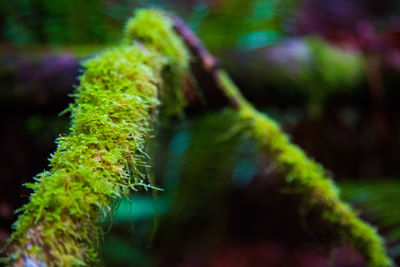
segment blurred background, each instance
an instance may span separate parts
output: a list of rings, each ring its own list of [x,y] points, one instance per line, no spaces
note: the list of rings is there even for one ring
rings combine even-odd
[[[164,9],[182,17],[229,73],[248,99],[279,122],[295,143],[327,168],[340,188],[342,197],[358,210],[362,218],[377,226],[386,239],[390,255],[400,263],[400,107],[400,2],[395,0],[378,1],[368,0],[246,0],[170,0],[166,1],[100,0],[0,0],[0,246],[4,245],[16,216],[13,211],[27,201],[30,191],[21,185],[32,180],[33,176],[47,168],[49,154],[55,150],[54,138],[68,132],[68,115],[58,116],[73,99],[67,95],[72,93],[81,72],[80,61],[120,42],[124,23],[137,7],[155,7]],[[224,137],[233,119],[230,114],[208,109],[206,104],[199,112],[188,112],[185,118],[161,124],[149,149],[153,156],[152,176],[163,191],[138,193],[115,204],[114,215],[104,222],[106,228],[103,255],[106,266],[365,266],[365,262],[354,249],[337,241],[337,237],[303,208],[294,194],[282,192],[268,160],[257,155],[254,144],[240,136]]]

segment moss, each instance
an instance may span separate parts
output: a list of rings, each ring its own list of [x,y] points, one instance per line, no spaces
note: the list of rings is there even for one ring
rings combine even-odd
[[[226,73],[220,71],[218,75],[225,90],[226,95],[235,99],[239,107],[239,113],[240,119],[234,127],[241,127],[243,132],[247,137],[255,140],[261,153],[267,153],[270,157],[278,172],[286,179],[285,184],[296,189],[304,198],[308,200],[309,209],[317,209],[320,213],[320,217],[333,227],[334,231],[340,235],[343,239],[353,245],[366,259],[370,266],[391,266],[391,259],[386,255],[386,251],[383,240],[378,234],[376,229],[359,219],[354,211],[345,203],[340,200],[338,188],[334,185],[333,181],[329,179],[323,167],[319,164],[309,159],[301,149],[295,145],[291,143],[289,137],[283,133],[279,125],[273,120],[266,115],[257,111],[243,98],[238,89],[230,80]]]
[[[179,114],[184,106],[182,84],[187,72],[189,56],[181,40],[174,34],[172,22],[160,11],[139,10],[134,19],[127,22],[125,46],[107,51],[83,64],[87,69],[80,79],[81,83],[74,96],[76,102],[69,107],[72,121],[69,135],[57,139],[58,148],[50,160],[51,169],[36,176],[36,182],[28,185],[34,191],[30,198],[30,202],[21,209],[22,213],[15,225],[15,231],[10,241],[12,245],[12,257],[15,265],[26,263],[40,265],[44,263],[49,266],[74,266],[98,263],[98,253],[102,230],[99,225],[102,219],[113,210],[111,203],[139,187],[149,188],[142,170],[148,166],[148,156],[144,151],[146,140],[150,138],[160,102],[166,115]],[[258,112],[244,99],[225,73],[219,71],[219,76],[228,96],[235,99],[238,105],[240,121],[234,127],[235,133],[239,128],[249,137],[255,139],[260,150],[271,155],[279,172],[285,177],[288,185],[298,188],[303,195],[312,200],[310,205],[319,209],[322,218],[332,225],[341,236],[355,246],[366,258],[371,266],[387,266],[392,263],[386,255],[382,240],[373,228],[359,219],[351,208],[340,200],[338,191],[321,166],[308,158],[300,148],[292,144],[276,122]]]
[[[57,149],[50,161],[51,169],[40,174],[35,177],[36,182],[27,186],[33,190],[30,198],[30,202],[20,209],[21,214],[14,226],[15,230],[10,241],[12,249],[11,259],[16,265],[40,262],[50,266],[74,266],[98,263],[98,252],[102,232],[100,221],[113,210],[111,202],[140,187],[149,188],[142,170],[148,166],[148,156],[144,151],[146,140],[150,138],[158,107],[160,103],[159,92],[168,87],[168,94],[177,95],[183,90],[178,85],[171,89],[168,82],[162,81],[165,69],[175,69],[170,75],[177,75],[180,80],[187,70],[187,52],[174,35],[170,20],[157,11],[143,10],[137,13],[137,18],[129,21],[126,32],[133,41],[131,44],[109,50],[92,59],[84,62],[85,72],[80,78],[80,85],[74,94],[75,102],[68,108],[72,121],[69,135],[57,138]],[[153,39],[156,33],[163,33],[162,40]],[[166,103],[166,109],[175,103],[160,99]],[[180,111],[174,107],[175,112]]]
[[[162,11],[148,10],[137,10],[134,18],[128,20],[125,30],[126,41],[125,42],[129,44],[132,40],[138,40],[143,43],[154,48],[167,58],[167,59],[176,63],[165,68],[162,74],[165,83],[161,95],[162,103],[169,103],[167,107],[164,107],[164,113],[167,115],[174,115],[180,112],[185,105],[185,100],[183,90],[176,90],[177,88],[181,88],[184,80],[183,74],[184,70],[188,68],[189,60],[189,54],[183,42],[171,29],[173,28],[173,24],[171,20],[166,20],[165,15]]]

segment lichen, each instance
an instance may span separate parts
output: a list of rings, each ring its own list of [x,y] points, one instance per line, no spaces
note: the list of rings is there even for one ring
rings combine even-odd
[[[332,226],[333,230],[344,240],[353,245],[365,258],[370,266],[376,267],[389,266],[393,263],[387,255],[383,238],[381,238],[376,229],[360,219],[352,208],[341,200],[339,196],[339,191],[331,179],[329,179],[327,173],[321,165],[308,158],[302,149],[290,142],[290,138],[283,133],[278,123],[266,115],[259,112],[252,107],[244,98],[240,93],[238,88],[234,85],[225,72],[219,71],[218,76],[227,96],[235,99],[238,106],[239,120],[233,127],[242,129],[243,134],[249,138],[254,139],[261,153],[265,153],[269,155],[278,173],[285,178],[284,185],[295,188],[297,192],[307,199],[309,209],[313,209],[318,210],[321,218],[327,223]]]
[[[50,159],[50,170],[39,174],[35,178],[36,182],[28,185],[33,191],[30,197],[30,202],[20,209],[21,214],[14,225],[15,231],[10,240],[11,253],[10,258],[15,266],[36,262],[43,263],[47,266],[75,266],[99,263],[98,254],[102,232],[100,225],[103,218],[113,210],[112,203],[117,199],[140,187],[149,188],[143,170],[148,164],[148,157],[144,150],[146,141],[150,138],[161,99],[167,111],[172,104],[175,112],[179,112],[174,102],[159,96],[162,91],[173,99],[183,91],[177,81],[183,77],[187,71],[188,54],[180,40],[174,35],[171,21],[158,11],[148,10],[137,11],[136,17],[128,23],[126,33],[132,41],[120,47],[106,51],[82,64],[86,69],[80,80],[80,85],[74,94],[75,102],[67,109],[71,114],[71,124],[70,133],[57,139],[57,149]],[[168,81],[164,81],[164,72],[171,69],[171,79],[176,80],[173,88]],[[156,35],[161,33],[161,39],[156,39]]]

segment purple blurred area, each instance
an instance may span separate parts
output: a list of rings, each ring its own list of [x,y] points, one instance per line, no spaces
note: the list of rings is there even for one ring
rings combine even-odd
[[[383,59],[390,67],[400,68],[400,18],[397,12],[399,5],[398,1],[392,0],[383,2],[366,0],[361,1],[341,0],[334,1],[330,0],[310,0],[305,2],[297,16],[294,34],[303,36],[312,34],[324,37],[330,42],[339,45],[345,49],[354,49],[363,51],[365,53],[377,53],[381,55]]]
[[[2,82],[2,88],[0,92],[1,99],[0,100],[3,105],[23,105],[25,109],[31,106],[48,106],[68,103],[66,96],[72,92],[73,86],[78,83],[77,78],[79,71],[80,65],[76,57],[69,53],[55,54],[50,52],[46,52],[34,54],[12,52],[6,54],[1,57],[0,68],[0,78]]]

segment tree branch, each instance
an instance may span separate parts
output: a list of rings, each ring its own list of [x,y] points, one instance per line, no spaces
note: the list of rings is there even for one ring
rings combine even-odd
[[[202,69],[203,76],[196,80],[202,79],[205,73],[208,77],[212,90],[218,91],[217,95],[224,95],[233,108],[238,112],[239,119],[233,127],[241,128],[245,135],[255,140],[261,153],[269,155],[277,171],[283,178],[284,187],[291,188],[307,201],[309,211],[317,211],[322,220],[329,224],[340,237],[350,243],[361,253],[371,266],[388,266],[392,264],[391,259],[387,256],[384,241],[378,234],[376,229],[359,219],[351,207],[340,200],[338,190],[321,165],[309,159],[301,149],[290,142],[289,137],[282,131],[277,123],[266,115],[259,112],[243,97],[239,90],[226,73],[218,67],[217,62],[204,47],[200,41],[180,19],[174,18],[175,30],[185,42],[196,59],[197,63]]]

